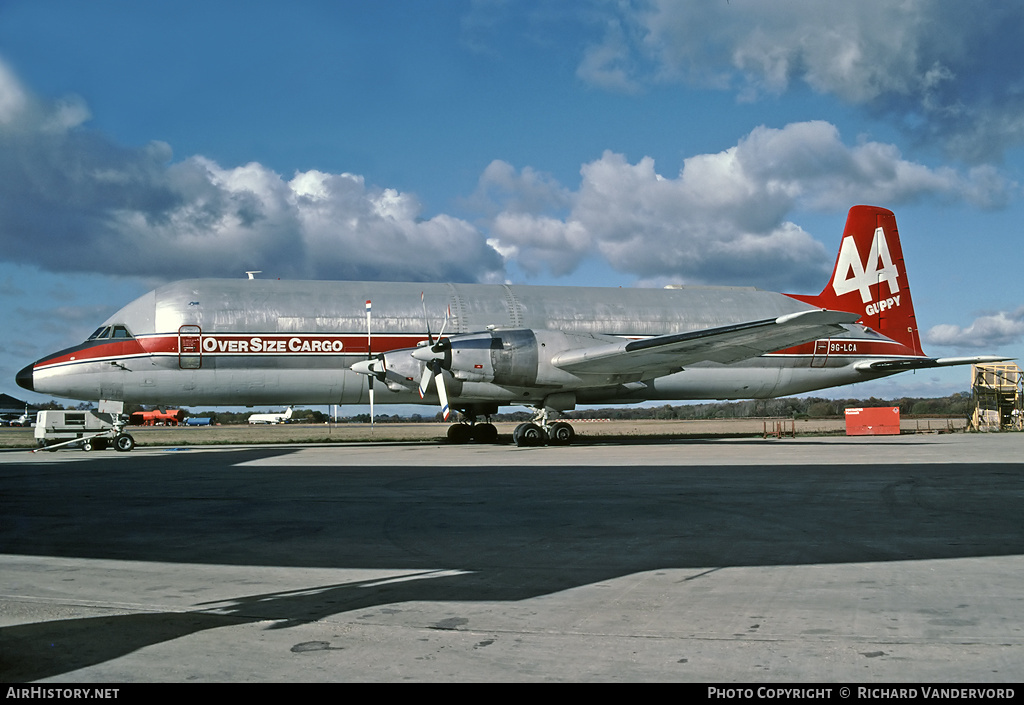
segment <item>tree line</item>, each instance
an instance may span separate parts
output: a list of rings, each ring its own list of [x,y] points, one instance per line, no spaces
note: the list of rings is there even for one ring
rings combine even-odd
[[[574,411],[566,416],[580,419],[597,418],[624,419],[698,420],[738,418],[843,418],[847,408],[887,407],[899,407],[901,416],[969,417],[973,412],[975,404],[970,392],[963,392],[940,398],[917,398],[905,397],[889,400],[872,397],[865,399],[828,399],[816,397],[790,397],[729,402],[715,402],[678,405],[665,405],[645,408],[629,407]]]
[[[901,416],[970,417],[976,405],[970,392],[962,392],[939,398],[920,398],[904,397],[889,400],[872,397],[865,399],[828,399],[816,397],[790,397],[729,402],[715,402],[651,406],[625,405],[594,409],[581,409],[565,413],[565,419],[660,420],[698,420],[744,418],[843,418],[846,408],[865,407],[899,407]],[[254,410],[236,411],[208,410],[195,412],[185,409],[187,416],[210,418],[214,424],[245,424]],[[415,413],[407,415],[379,413],[374,418],[375,423],[431,423],[444,421],[438,413]],[[331,420],[329,414],[317,409],[295,408],[290,422],[323,424]],[[492,422],[522,422],[532,418],[533,413],[524,409],[505,412],[492,416]],[[370,423],[369,413],[337,417],[340,423]],[[155,406],[125,405],[125,413],[155,409]],[[38,408],[43,409],[65,409],[53,401]],[[95,404],[83,403],[69,408],[78,409],[95,408]]]
[[[650,406],[625,405],[593,409],[580,409],[563,414],[566,419],[659,420],[692,420],[746,418],[843,418],[846,408],[863,407],[899,407],[902,416],[970,417],[975,405],[970,392],[964,392],[940,398],[914,398],[906,397],[890,400],[873,397],[866,399],[828,399],[816,397],[789,397],[774,399]],[[430,413],[396,414],[376,413],[374,423],[396,423],[443,422],[440,412]],[[250,412],[239,413],[215,411],[207,411],[192,415],[211,417],[216,424],[246,423]],[[313,409],[294,409],[291,423],[325,423],[331,419],[328,414]],[[505,411],[491,417],[493,422],[523,422],[532,418],[532,412],[524,409]],[[367,412],[338,418],[339,421],[350,423],[370,423],[370,416]]]

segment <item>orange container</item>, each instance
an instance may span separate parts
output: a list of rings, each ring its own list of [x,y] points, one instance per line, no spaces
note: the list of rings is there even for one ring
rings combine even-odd
[[[870,408],[845,408],[846,432],[848,436],[861,435],[900,435],[900,418],[899,407],[874,407]]]

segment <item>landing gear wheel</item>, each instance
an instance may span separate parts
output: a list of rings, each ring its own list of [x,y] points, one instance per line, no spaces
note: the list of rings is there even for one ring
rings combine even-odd
[[[122,433],[117,435],[114,440],[115,449],[120,452],[128,452],[134,449],[135,445],[134,437],[126,433]]]
[[[487,423],[477,424],[472,427],[472,438],[476,443],[487,444],[492,444],[497,441],[498,433],[496,428],[493,424]]]
[[[466,424],[459,423],[451,425],[447,432],[448,441],[453,444],[464,444],[470,442],[472,435],[472,428]]]
[[[86,440],[82,445],[82,450],[86,452],[91,452],[94,448],[93,444],[91,440]]]
[[[531,447],[543,445],[546,439],[546,435],[544,429],[536,424],[529,422],[518,425],[513,434],[513,438],[517,446],[522,447]]]
[[[548,440],[551,445],[570,445],[574,438],[575,432],[572,426],[565,422],[556,422],[549,427],[548,434]]]

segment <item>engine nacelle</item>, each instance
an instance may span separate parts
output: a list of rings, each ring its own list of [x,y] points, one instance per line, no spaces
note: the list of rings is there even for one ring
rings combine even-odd
[[[414,387],[418,384],[423,368],[423,363],[412,357],[411,352],[416,349],[397,349],[379,355],[378,358],[383,361],[383,365],[376,365],[374,370],[379,378],[383,377],[388,386],[398,392],[404,388]]]
[[[559,331],[518,328],[493,328],[482,332],[446,336],[433,345],[394,350],[376,356],[371,360],[353,365],[352,369],[363,374],[373,374],[395,391],[417,386],[423,378],[426,365],[440,365],[454,385],[448,391],[451,396],[459,396],[463,383],[492,384],[502,388],[560,388],[568,391],[586,383],[593,384],[593,379],[584,380],[553,365],[551,360],[565,351],[622,342],[614,336],[583,334],[569,334]],[[602,380],[606,385],[629,381],[610,374]]]
[[[570,335],[559,331],[539,330],[520,328],[495,328],[479,333],[453,335],[444,339],[434,349],[436,355],[441,358],[443,367],[451,371],[454,378],[469,382],[490,382],[501,386],[526,387],[573,386],[581,381],[578,377],[553,366],[550,360],[556,355],[567,350],[590,347],[616,340],[612,336]]]

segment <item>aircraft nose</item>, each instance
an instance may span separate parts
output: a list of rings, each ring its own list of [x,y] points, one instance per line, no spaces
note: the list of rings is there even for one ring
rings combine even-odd
[[[30,391],[34,391],[33,372],[33,364],[29,364],[17,373],[16,378],[16,383],[23,388]]]

